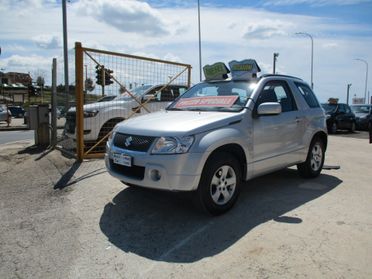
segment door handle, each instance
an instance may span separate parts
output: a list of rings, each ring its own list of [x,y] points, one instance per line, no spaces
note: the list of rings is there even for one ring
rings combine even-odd
[[[302,120],[302,118],[298,117],[296,117],[295,120],[296,123],[300,123]]]

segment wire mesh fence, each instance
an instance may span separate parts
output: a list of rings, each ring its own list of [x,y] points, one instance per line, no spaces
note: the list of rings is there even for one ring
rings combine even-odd
[[[103,156],[106,141],[110,132],[117,123],[136,116],[158,111],[165,108],[172,101],[185,92],[190,85],[191,65],[106,51],[81,47],[81,43],[76,43],[76,90],[76,98],[72,106],[66,114],[65,141],[69,140],[76,144],[76,152],[80,158]]]

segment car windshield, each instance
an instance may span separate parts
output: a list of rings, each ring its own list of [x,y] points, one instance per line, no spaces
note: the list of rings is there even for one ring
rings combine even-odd
[[[145,85],[134,88],[133,90],[129,90],[129,92],[137,98],[140,97],[145,94],[146,91],[152,87],[152,85]],[[120,94],[122,95],[116,98],[115,97],[115,101],[127,101],[132,99],[132,96],[126,92],[122,94]]]
[[[208,111],[239,111],[243,109],[248,99],[256,86],[256,83],[252,83],[245,81],[220,81],[218,82],[203,82],[196,85],[187,91],[167,108],[169,110],[185,110]]]
[[[322,104],[322,106],[326,113],[330,113],[335,112],[337,108],[337,104]]]
[[[355,113],[369,113],[369,112],[371,108],[371,106],[351,106],[352,111]]]

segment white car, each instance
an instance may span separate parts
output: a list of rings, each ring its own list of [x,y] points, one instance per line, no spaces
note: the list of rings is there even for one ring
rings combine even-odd
[[[139,103],[127,93],[124,93],[111,101],[88,104],[83,106],[84,114],[84,119],[83,123],[84,131],[84,141],[96,141],[100,139],[110,132],[116,124],[126,119],[139,107]],[[131,92],[140,103],[156,95],[146,106],[146,109],[142,108],[137,112],[138,115],[158,111],[165,108],[169,103],[173,101],[187,90],[187,86],[183,85],[170,85],[166,87],[158,94],[156,93],[165,86],[163,85],[158,85],[154,86],[150,85],[144,85],[134,89]],[[67,112],[65,130],[68,137],[76,139],[76,108],[74,107]]]
[[[10,124],[11,120],[11,112],[4,106],[0,106],[0,121],[3,122],[8,122],[8,120]]]

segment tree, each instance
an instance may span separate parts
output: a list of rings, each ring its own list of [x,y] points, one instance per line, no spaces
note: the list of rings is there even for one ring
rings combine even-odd
[[[45,81],[44,77],[40,76],[38,76],[36,80],[36,84],[41,87],[43,87],[45,83]]]

